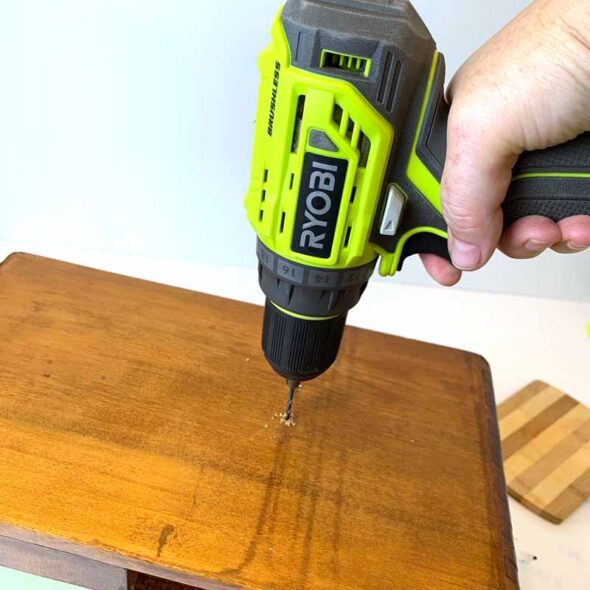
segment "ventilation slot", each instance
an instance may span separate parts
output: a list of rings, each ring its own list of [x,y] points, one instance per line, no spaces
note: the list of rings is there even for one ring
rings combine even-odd
[[[259,213],[259,221],[261,222],[263,219],[264,215],[264,211],[262,207],[266,200],[266,197],[267,193],[266,188],[261,189],[260,201],[260,205],[261,207]],[[263,185],[266,185],[268,178],[268,169],[264,169],[263,174]]]
[[[337,104],[334,104],[333,115],[332,117],[334,122],[340,127],[343,115],[343,110],[341,106]]]
[[[285,224],[286,214],[283,210],[281,218],[279,233],[283,233]]]
[[[338,126],[340,134],[344,136],[353,148],[359,149],[359,168],[366,168],[368,163],[371,149],[371,141],[362,130],[360,127],[340,105],[335,103],[333,108],[332,119]]]
[[[305,109],[305,101],[306,99],[304,95],[300,95],[298,99],[296,116],[295,121],[293,132],[291,151],[292,153],[296,153],[298,150],[299,142],[301,131],[301,127]]]
[[[346,132],[346,137],[350,142],[352,139],[352,137],[355,126],[355,122],[351,119],[349,118],[348,120]]]
[[[351,235],[352,227],[353,226],[348,226],[346,233],[343,247],[346,248],[348,247]]]
[[[377,101],[384,106],[387,111],[392,112],[395,106],[395,101],[402,71],[402,64],[399,60],[395,59],[392,53],[388,52],[386,56],[381,79],[377,95]]]
[[[352,74],[368,77],[371,63],[370,59],[357,56],[350,55],[324,50],[321,58],[320,67],[339,70]]]
[[[289,190],[292,190],[294,185],[295,174],[291,172],[289,186]]]
[[[341,135],[344,135],[353,148],[357,148],[359,152],[359,168],[366,168],[369,161],[369,156],[371,152],[371,141],[349,115],[339,104],[334,104],[334,108],[332,112],[332,119],[338,126],[338,130]],[[343,129],[343,121],[347,128]]]
[[[368,161],[370,151],[371,147],[371,143],[368,137],[361,131],[359,138],[358,147],[360,155],[359,156],[359,168],[366,168]]]
[[[356,195],[357,190],[357,186],[355,184],[352,188],[351,193],[350,202],[351,206],[354,202]]]

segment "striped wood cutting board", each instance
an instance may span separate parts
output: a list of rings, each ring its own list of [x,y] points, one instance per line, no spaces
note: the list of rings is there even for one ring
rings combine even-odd
[[[535,381],[498,406],[498,412],[506,478],[509,494],[533,511],[553,523],[559,524],[577,509],[590,495],[590,409],[575,400],[556,388],[539,381]]]

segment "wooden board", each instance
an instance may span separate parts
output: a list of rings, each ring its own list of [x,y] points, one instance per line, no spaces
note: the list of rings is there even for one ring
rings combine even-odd
[[[590,410],[563,392],[541,381],[535,381],[501,404],[498,409],[506,478],[510,494],[534,512],[554,523],[559,524],[574,512],[590,495]]]
[[[128,574],[125,569],[116,567],[77,555],[42,546],[31,542],[0,536],[0,566],[18,569],[27,573],[48,577],[55,580],[92,588],[96,590],[128,590]]]
[[[0,483],[0,534],[204,589],[311,590],[393,589],[470,590],[518,588],[493,395],[487,363],[475,355],[349,327],[337,365],[321,378],[301,388],[295,407],[296,427],[286,429],[274,417],[284,406],[287,386],[270,370],[260,351],[261,308],[245,304],[26,255],[13,255],[0,266]]]

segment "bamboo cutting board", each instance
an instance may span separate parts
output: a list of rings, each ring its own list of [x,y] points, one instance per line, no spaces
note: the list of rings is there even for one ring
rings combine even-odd
[[[540,381],[535,381],[501,404],[498,410],[504,460],[504,467],[509,493],[534,512],[558,525],[574,512],[590,495],[590,409],[556,388]]]
[[[157,582],[131,573],[138,572],[206,590],[462,590],[516,590],[518,586],[493,395],[487,363],[476,355],[353,328],[347,330],[338,363],[325,376],[299,389],[294,428],[285,428],[275,417],[286,401],[286,386],[267,365],[260,350],[261,308],[255,306],[26,255],[12,255],[0,268],[0,564],[58,577],[92,575],[91,589],[126,589],[125,572],[139,587],[158,587]]]

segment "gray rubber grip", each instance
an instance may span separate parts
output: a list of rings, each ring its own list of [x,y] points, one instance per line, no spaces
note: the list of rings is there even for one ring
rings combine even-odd
[[[523,153],[514,169],[513,180],[510,186],[503,206],[506,228],[522,217],[537,215],[557,221],[576,215],[590,215],[590,133],[586,132],[570,142],[543,150]],[[444,99],[444,75],[439,75],[433,86],[433,92],[429,100],[425,127],[421,133],[418,148],[418,154],[439,181],[441,179],[446,157],[447,129],[449,108]]]
[[[559,146],[540,151],[523,154],[515,167],[514,178],[503,206],[505,215],[505,228],[520,218],[533,215],[540,215],[558,221],[576,215],[590,215],[590,133],[585,133],[573,140]]]

